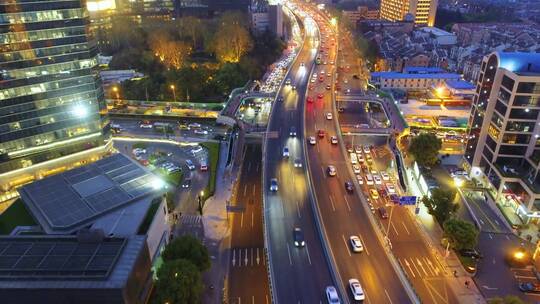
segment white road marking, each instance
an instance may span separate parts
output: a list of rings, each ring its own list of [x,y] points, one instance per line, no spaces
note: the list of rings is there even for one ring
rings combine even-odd
[[[299,207],[299,205],[298,201],[296,201],[296,205],[297,213],[298,218],[301,219],[301,215]]]
[[[390,222],[390,224],[392,227],[397,236],[399,235],[399,234],[394,224],[392,223],[394,222]]]
[[[255,298],[253,294],[252,297],[252,304],[255,304]]]
[[[233,267],[235,266],[236,262],[236,257],[235,259],[236,255],[236,251],[237,250],[233,249],[233,253],[232,262]]]
[[[251,164],[252,166],[251,160],[248,164],[248,171],[247,169],[248,173],[251,169]]]
[[[259,252],[259,248],[257,248],[256,255],[256,262],[258,266],[260,262]]]
[[[292,265],[292,259],[289,245],[287,242],[287,248],[289,260],[290,262],[291,267]]]
[[[245,254],[244,261],[246,267],[248,264],[248,250],[246,247],[245,252]]]
[[[244,186],[243,196],[246,196],[247,190],[247,184],[245,185]]]
[[[312,264],[309,251],[308,246],[306,243],[306,251],[308,259],[310,265],[312,265]]]
[[[257,163],[256,170],[256,172],[259,172],[259,163]]]
[[[348,196],[344,195],[344,198],[349,212],[351,212],[351,208],[349,203],[347,199],[347,197]]]
[[[342,238],[344,242],[346,248],[349,255],[350,256],[352,256],[350,251],[349,246],[346,240],[344,235],[342,235]]]
[[[401,222],[404,228],[408,235],[410,235],[410,233],[403,221]]]
[[[417,258],[416,260],[418,264],[421,268],[426,276],[428,275],[428,274],[424,267],[423,266],[423,265],[419,259]]]
[[[390,304],[394,304],[393,303],[386,289],[384,290],[387,297],[390,303]]]
[[[329,198],[331,202],[332,208],[334,212],[336,211],[335,206],[333,200],[331,196],[329,196]]]
[[[255,226],[254,225],[254,212],[250,213],[252,214],[251,221],[251,227]]]
[[[254,183],[252,191],[252,195],[254,196],[256,191],[256,186]]]
[[[411,258],[411,263],[414,267],[419,276],[421,276],[421,273],[419,269],[412,259]]]
[[[403,261],[404,259],[405,264],[409,269],[409,270],[412,275],[414,279],[416,276],[409,262],[404,258]]]
[[[359,239],[360,238],[363,245],[364,249],[368,255],[370,255],[366,245],[366,243],[363,239],[361,235],[359,235]]]
[[[242,212],[241,215],[241,228],[243,228],[243,222],[244,216],[244,212]]]

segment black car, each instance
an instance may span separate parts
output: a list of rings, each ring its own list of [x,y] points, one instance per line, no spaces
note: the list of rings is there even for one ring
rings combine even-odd
[[[293,235],[294,245],[297,247],[304,247],[305,245],[304,236],[302,231],[301,228],[296,227],[293,231]]]
[[[519,288],[522,292],[535,293],[540,293],[540,284],[536,283],[527,282],[525,283],[521,283],[519,284]]]
[[[477,251],[473,249],[463,249],[459,251],[460,255],[461,255],[465,257],[470,257],[475,259],[479,259],[483,258],[482,254],[481,254]]]
[[[345,188],[348,193],[352,193],[354,190],[352,182],[348,181],[346,181],[345,184],[344,182]]]
[[[278,97],[277,101],[279,102],[283,102],[284,98],[281,96],[279,97]]]
[[[294,126],[290,128],[289,136],[290,135],[292,137],[296,137],[297,135],[296,129]]]

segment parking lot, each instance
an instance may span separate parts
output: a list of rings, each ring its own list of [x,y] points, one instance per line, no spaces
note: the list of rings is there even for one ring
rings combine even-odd
[[[389,126],[389,121],[380,104],[369,102],[347,101],[341,101],[338,105],[338,109],[340,125],[345,126],[353,126],[357,128],[385,128]]]
[[[207,171],[201,171],[201,164],[208,164],[208,158],[207,151],[198,145],[194,146],[180,146],[164,143],[145,142],[141,147],[140,142],[118,140],[114,140],[114,147],[120,152],[132,158],[137,159],[142,164],[147,166],[149,170],[153,171],[167,178],[167,174],[175,174],[180,173],[181,179],[177,185],[171,185],[175,193],[175,211],[185,213],[192,213],[197,207],[197,202],[196,197],[205,187],[208,182],[209,175]],[[145,149],[145,153],[134,154],[133,149]],[[194,165],[191,169],[187,166],[187,161]],[[172,168],[168,170],[165,168]]]

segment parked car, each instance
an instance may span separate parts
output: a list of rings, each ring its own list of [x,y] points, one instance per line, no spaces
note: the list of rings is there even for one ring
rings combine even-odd
[[[540,293],[540,285],[539,283],[525,282],[519,284],[519,288],[522,292],[531,293]]]
[[[388,219],[388,213],[385,207],[380,207],[378,208],[379,216],[383,219]]]

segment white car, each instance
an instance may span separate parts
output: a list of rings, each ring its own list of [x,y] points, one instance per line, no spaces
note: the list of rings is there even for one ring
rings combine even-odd
[[[141,154],[146,154],[147,150],[146,152],[146,149],[142,148],[136,148],[132,150],[132,153],[136,155]]]
[[[315,79],[313,77],[310,81],[311,83],[315,83]]]
[[[347,84],[348,83],[348,79],[344,79],[344,83]]]
[[[336,289],[334,286],[327,286],[325,291],[326,293],[327,300],[329,304],[339,304],[341,303]]]
[[[315,145],[316,144],[316,140],[314,136],[310,136],[309,138],[309,142],[311,145]]]
[[[390,177],[387,172],[383,171],[380,172],[380,173],[383,180],[385,181],[389,181],[390,179]]]
[[[151,124],[140,124],[139,126],[140,128],[149,129],[153,128],[153,125]]]
[[[359,145],[355,145],[354,148],[355,153],[360,154],[362,153],[362,147]]]
[[[333,116],[332,113],[328,112],[327,114],[326,112],[326,119],[328,120],[332,120]]]
[[[349,282],[349,286],[354,299],[354,300],[359,301],[365,300],[365,295],[361,286],[358,280],[356,279],[350,279]]]
[[[289,155],[289,151],[288,147],[284,147],[283,150],[282,154],[284,158],[285,157],[288,158],[290,154]]]
[[[370,152],[370,147],[368,145],[364,145],[363,148],[364,153],[369,154]]]
[[[394,185],[389,183],[386,184],[387,193],[390,194],[394,194],[396,193],[396,189]]]
[[[352,166],[353,170],[354,173],[356,174],[360,174],[361,172],[361,170],[359,166],[355,164],[355,165]]]
[[[327,168],[328,175],[331,176],[336,176],[337,172],[337,170],[335,166],[331,165],[330,164]]]
[[[360,185],[363,185],[364,183],[363,177],[359,174],[356,175],[357,180]]]
[[[331,136],[331,144],[338,144],[338,140],[337,136]]]
[[[382,180],[381,180],[380,176],[376,175],[373,175],[373,178],[375,182],[375,184],[380,185],[382,184]]]
[[[351,235],[353,236],[350,236],[350,240],[351,248],[353,252],[361,252],[364,250],[363,245],[359,237],[355,235]]]

